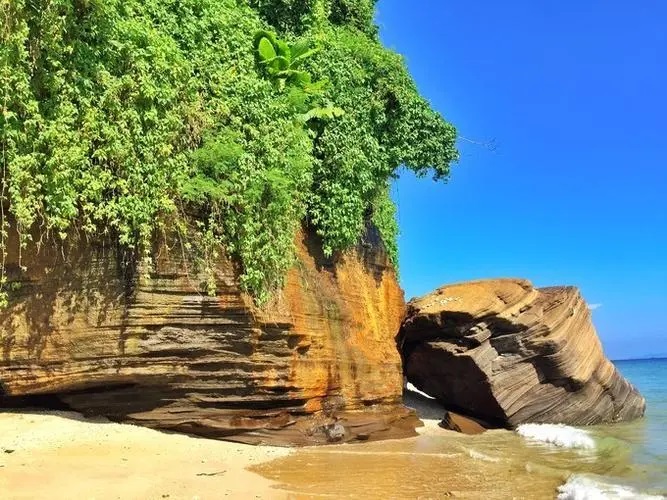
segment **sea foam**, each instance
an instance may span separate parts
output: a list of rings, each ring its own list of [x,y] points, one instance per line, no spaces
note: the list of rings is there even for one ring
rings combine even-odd
[[[647,500],[656,500],[663,499],[666,497],[641,494],[630,487],[606,483],[581,475],[572,475],[566,483],[558,488],[558,493],[557,500],[617,500],[624,499]]]
[[[595,442],[588,432],[576,428],[561,424],[522,424],[517,427],[516,432],[523,437],[529,440],[546,443],[565,448],[588,449],[595,449]]]

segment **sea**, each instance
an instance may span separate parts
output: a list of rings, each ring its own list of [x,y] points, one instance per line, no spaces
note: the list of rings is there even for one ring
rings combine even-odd
[[[620,372],[641,391],[648,403],[645,418],[627,423],[578,428],[553,424],[524,424],[513,431],[495,430],[476,436],[468,436],[440,429],[434,420],[427,420],[420,436],[409,439],[302,449],[286,457],[255,467],[255,471],[275,481],[278,489],[288,493],[290,498],[401,498],[540,499],[580,500],[617,499],[667,499],[667,359],[615,361]]]

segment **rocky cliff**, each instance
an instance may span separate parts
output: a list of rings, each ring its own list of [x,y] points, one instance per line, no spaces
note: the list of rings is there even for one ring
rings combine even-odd
[[[556,423],[584,425],[633,419],[644,415],[645,401],[635,388],[626,381],[604,354],[591,320],[589,309],[576,287],[560,287],[536,289],[526,280],[505,279],[481,281],[445,286],[408,304],[408,314],[397,339],[403,356],[406,375],[415,386],[438,399],[448,408],[478,417],[496,426],[512,426],[527,422]]]
[[[148,426],[246,442],[296,445],[413,435],[417,419],[401,402],[402,385],[401,362],[393,340],[404,314],[403,295],[374,230],[368,229],[363,244],[332,262],[323,258],[317,243],[304,232],[297,239],[297,262],[287,277],[285,289],[269,304],[259,309],[239,290],[235,266],[221,258],[216,271],[218,297],[198,294],[199,280],[177,249],[156,245],[154,270],[148,277],[127,263],[116,249],[81,241],[64,249],[42,245],[39,251],[21,255],[29,271],[21,272],[16,244],[11,244],[6,267],[13,282],[9,307],[0,312],[0,406],[10,407],[22,404],[60,404],[89,415],[97,415]]]

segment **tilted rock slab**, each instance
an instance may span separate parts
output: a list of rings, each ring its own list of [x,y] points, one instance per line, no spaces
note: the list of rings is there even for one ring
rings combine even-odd
[[[179,245],[157,245],[154,255],[155,269],[149,276],[127,270],[117,249],[81,242],[64,250],[43,245],[39,253],[24,253],[22,260],[28,272],[19,271],[16,241],[11,245],[7,268],[15,284],[8,307],[0,312],[0,406],[56,402],[76,411],[147,426],[245,442],[296,445],[409,436],[418,422],[414,413],[402,406],[401,360],[394,341],[405,311],[403,295],[375,231],[370,228],[363,244],[334,263],[323,258],[318,243],[302,232],[297,241],[297,262],[273,302],[259,309],[239,288],[235,265],[221,258],[216,271],[218,295],[212,298],[198,293],[202,277],[195,274],[191,265],[184,261]]]
[[[446,407],[500,426],[513,426],[527,422],[583,425],[622,421],[641,417],[645,410],[645,400],[605,356],[593,325],[588,307],[575,287],[534,288],[529,281],[517,279],[500,279],[470,282],[443,287],[408,304],[408,313],[397,340],[403,356],[406,376],[416,387],[441,401]]]

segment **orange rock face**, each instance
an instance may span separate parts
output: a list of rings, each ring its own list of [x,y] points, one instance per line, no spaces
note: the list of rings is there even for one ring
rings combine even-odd
[[[406,376],[416,387],[436,398],[447,407],[499,426],[512,426],[527,422],[583,425],[628,420],[642,416],[645,409],[645,400],[605,356],[593,325],[588,307],[576,287],[535,288],[527,280],[506,279],[478,281],[447,286],[409,303],[407,316],[397,340],[403,353]]]
[[[64,253],[44,246],[40,252],[22,256],[28,275],[17,270],[18,255],[9,254],[7,270],[20,278],[20,288],[12,293],[9,307],[0,312],[0,399],[0,405],[7,406],[36,402],[39,395],[85,413],[156,427],[252,443],[301,445],[413,435],[417,418],[401,404],[402,385],[401,362],[393,340],[404,314],[404,297],[373,229],[364,238],[371,242],[330,262],[323,258],[316,242],[302,233],[298,239],[297,262],[287,277],[285,289],[260,310],[239,290],[235,265],[222,259],[216,269],[218,297],[208,297],[198,293],[200,278],[191,272],[178,251],[161,246],[155,253],[155,272],[148,277],[127,270],[117,249],[82,243]]]

